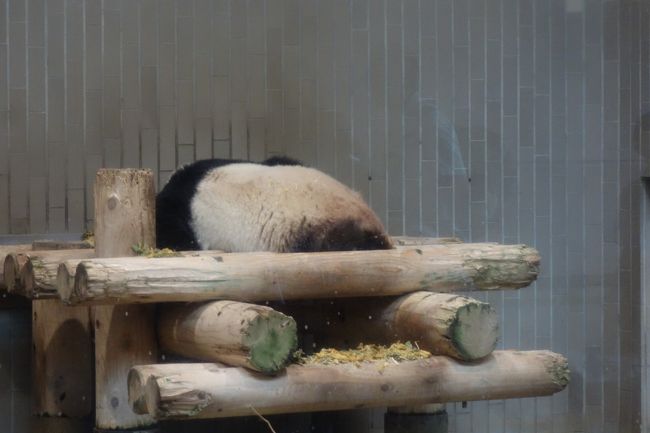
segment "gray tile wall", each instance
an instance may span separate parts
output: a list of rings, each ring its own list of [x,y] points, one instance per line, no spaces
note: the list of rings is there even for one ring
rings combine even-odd
[[[178,164],[206,157],[260,158],[286,152],[322,169],[363,193],[394,235],[459,236],[467,241],[523,242],[536,246],[543,256],[543,272],[535,286],[516,292],[478,295],[498,308],[502,318],[501,348],[551,349],[568,355],[573,373],[570,388],[555,397],[449,405],[451,432],[638,432],[641,416],[640,147],[650,145],[650,0],[0,0],[0,234],[79,232],[92,224],[91,184],[97,167],[141,166],[155,169],[162,184]]]

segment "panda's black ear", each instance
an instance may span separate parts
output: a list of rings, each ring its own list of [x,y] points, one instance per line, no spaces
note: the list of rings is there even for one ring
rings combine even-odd
[[[261,163],[262,165],[271,166],[276,166],[280,165],[289,166],[302,166],[303,164],[299,161],[295,159],[285,156],[272,156]]]

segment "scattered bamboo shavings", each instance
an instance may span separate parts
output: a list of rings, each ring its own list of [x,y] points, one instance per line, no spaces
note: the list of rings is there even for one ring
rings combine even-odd
[[[181,254],[175,251],[168,248],[159,249],[148,246],[141,244],[136,244],[131,247],[134,253],[139,256],[143,256],[149,258],[175,257],[181,256]]]
[[[90,245],[90,246],[95,247],[95,241],[94,232],[89,230],[87,230],[82,234],[81,239],[83,241]]]
[[[378,345],[366,345],[360,344],[356,349],[344,350],[340,350],[328,348],[322,349],[318,352],[309,356],[299,353],[294,355],[298,363],[303,364],[322,364],[326,365],[350,363],[358,364],[363,362],[378,361],[385,361],[397,364],[402,361],[422,359],[430,357],[431,353],[421,349],[409,342],[403,343],[399,342],[393,344],[389,347]]]

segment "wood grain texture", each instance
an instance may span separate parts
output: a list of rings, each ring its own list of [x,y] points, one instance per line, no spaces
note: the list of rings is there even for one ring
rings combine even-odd
[[[4,245],[0,246],[0,261],[3,265],[0,269],[0,291],[6,291],[7,287],[5,281],[4,283],[4,263],[5,259],[8,254],[15,254],[31,250],[31,245],[27,244],[23,244],[19,245]]]
[[[92,383],[93,361],[92,327],[88,307],[66,307],[57,298],[32,301],[32,313],[33,317],[32,332],[33,343],[32,368],[33,412],[39,415],[81,417],[89,415],[92,410],[93,396]]]
[[[148,416],[134,414],[129,406],[126,377],[129,369],[134,365],[154,362],[157,358],[157,349],[154,325],[154,311],[152,306],[133,305],[95,307],[92,312],[95,335],[95,405],[96,427],[105,429],[128,428],[151,425],[154,421]],[[98,257],[123,256],[133,255],[132,245],[140,243],[151,246],[155,245],[155,198],[153,174],[150,170],[103,170],[98,171],[95,183],[95,250]]]
[[[560,355],[547,351],[496,351],[482,362],[469,364],[459,363],[445,357],[435,357],[396,364],[382,361],[357,364],[319,365],[290,365],[283,375],[269,378],[242,368],[221,368],[212,364],[166,364],[155,366],[134,367],[130,376],[130,391],[135,395],[144,396],[147,413],[159,419],[193,419],[253,415],[255,410],[264,415],[268,414],[332,410],[407,404],[411,405],[457,401],[526,397],[550,395],[563,389],[568,383],[567,360]],[[147,381],[145,390],[139,389],[142,374],[137,373],[140,368],[146,369]]]
[[[67,249],[69,250],[49,251],[26,253],[23,255],[26,259],[24,265],[20,268],[18,282],[18,289],[23,296],[35,298],[46,297],[58,297],[57,286],[57,278],[58,266],[60,262],[72,259],[82,259],[95,257],[95,249]]]
[[[268,374],[274,374],[283,369],[290,360],[297,346],[297,327],[294,319],[265,306],[229,301],[217,301],[204,304],[191,303],[183,304],[161,305],[158,311],[158,340],[162,350],[198,360],[221,362],[228,365],[245,367]]]
[[[380,344],[389,345],[397,341],[410,342],[436,355],[446,355],[457,359],[469,361],[482,358],[494,350],[499,336],[497,313],[487,304],[468,297],[442,293],[417,292],[397,297],[340,299],[317,301],[273,302],[270,306],[295,318],[301,333],[309,335],[313,347],[303,348],[306,352],[328,347],[345,348],[355,348],[360,344]]]
[[[249,302],[253,301],[396,295],[422,290],[438,291],[514,289],[526,286],[536,279],[540,259],[535,249],[521,245],[471,244],[447,244],[371,251],[307,253],[238,253],[207,255],[194,257],[93,259],[81,262],[76,269],[74,287],[59,287],[61,299],[73,303],[163,302],[225,299]]]

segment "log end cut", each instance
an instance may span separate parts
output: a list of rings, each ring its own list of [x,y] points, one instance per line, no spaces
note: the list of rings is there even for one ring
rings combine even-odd
[[[6,255],[3,264],[3,275],[4,285],[10,293],[16,291],[16,285],[18,281],[19,266],[18,261],[18,254],[11,253]]]
[[[149,376],[146,371],[135,369],[130,369],[127,380],[128,385],[129,403],[133,410],[137,414],[147,414],[148,409],[146,402],[146,387]]]
[[[465,360],[475,360],[483,358],[491,353],[495,349],[499,336],[498,316],[489,304],[478,301],[472,300],[457,310],[449,329],[451,342],[458,355],[458,359]]]
[[[548,351],[539,351],[544,352],[547,357],[545,362],[547,371],[553,383],[560,389],[564,389],[568,384],[570,380],[570,370],[568,364],[568,360],[562,355]]]
[[[276,311],[269,311],[268,314],[256,316],[249,324],[244,334],[243,339],[244,346],[250,348],[249,361],[253,368],[267,374],[273,374],[284,368],[297,347],[297,326],[294,319]]]
[[[70,302],[72,295],[74,283],[74,271],[69,265],[65,263],[61,263],[58,268],[57,273],[57,287],[60,299],[66,302]]]

